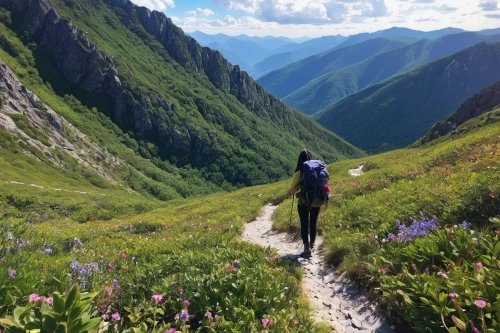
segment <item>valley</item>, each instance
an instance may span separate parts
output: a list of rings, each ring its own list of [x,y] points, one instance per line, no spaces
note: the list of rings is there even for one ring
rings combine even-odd
[[[195,32],[186,33],[178,25],[184,21],[168,14],[186,7],[183,2],[158,12],[125,0],[0,0],[0,332],[151,332],[155,333],[262,332],[272,333],[381,332],[499,332],[498,294],[500,271],[500,53],[499,29],[485,29],[475,32],[452,28],[423,31],[401,28],[307,38]],[[305,148],[328,165],[330,198],[319,214],[317,246],[309,259],[299,258],[302,247],[300,217],[288,190],[299,152]]]

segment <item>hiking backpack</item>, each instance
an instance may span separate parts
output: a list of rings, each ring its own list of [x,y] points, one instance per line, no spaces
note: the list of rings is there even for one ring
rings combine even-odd
[[[303,204],[310,208],[315,207],[319,207],[326,204],[328,200],[329,189],[328,182],[330,177],[325,164],[323,161],[315,160],[312,160],[304,162],[302,170],[301,189],[299,196]]]

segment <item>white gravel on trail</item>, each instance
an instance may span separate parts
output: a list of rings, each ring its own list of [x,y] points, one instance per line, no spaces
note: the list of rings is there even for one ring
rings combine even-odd
[[[283,259],[294,261],[303,268],[304,272],[303,288],[313,307],[315,320],[326,322],[331,325],[333,331],[341,333],[366,332],[392,333],[393,331],[389,322],[377,309],[376,305],[369,301],[362,293],[358,287],[329,270],[325,268],[323,255],[321,249],[322,239],[318,237],[316,241],[316,247],[320,250],[315,250],[311,259],[304,259],[297,256],[303,249],[302,241],[291,241],[286,233],[279,233],[272,230],[272,215],[278,206],[267,205],[260,216],[254,221],[246,224],[243,234],[243,240],[258,244],[262,246],[276,248]]]

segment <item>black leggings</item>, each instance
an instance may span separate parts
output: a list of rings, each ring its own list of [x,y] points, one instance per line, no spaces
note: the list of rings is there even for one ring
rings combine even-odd
[[[316,238],[317,226],[318,217],[320,212],[320,207],[309,209],[305,206],[300,204],[298,206],[298,211],[300,219],[301,225],[301,233],[302,239],[304,243],[309,243],[308,231],[308,227],[310,227],[310,243],[314,243]]]

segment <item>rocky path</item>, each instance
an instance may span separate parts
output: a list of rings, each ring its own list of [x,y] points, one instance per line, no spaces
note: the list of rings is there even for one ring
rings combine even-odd
[[[362,332],[394,332],[388,322],[377,310],[375,306],[365,297],[356,286],[330,271],[325,269],[323,264],[324,258],[321,250],[315,250],[311,259],[304,259],[297,256],[303,249],[301,242],[291,242],[287,234],[272,231],[272,215],[277,206],[267,205],[260,216],[254,221],[246,224],[243,234],[243,239],[266,247],[270,246],[277,249],[282,258],[296,262],[303,267],[305,273],[303,285],[304,291],[309,298],[314,310],[314,316],[317,321],[323,321],[329,323],[334,331],[341,333]],[[317,249],[321,249],[322,239],[316,239]]]

